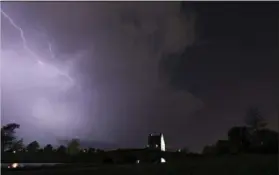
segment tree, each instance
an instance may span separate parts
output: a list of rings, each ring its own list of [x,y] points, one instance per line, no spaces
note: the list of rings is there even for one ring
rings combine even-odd
[[[8,124],[4,126],[2,126],[1,131],[1,148],[2,152],[8,149],[11,149],[11,146],[18,141],[15,140],[17,140],[15,134],[16,132],[14,131],[20,127],[20,125],[15,123],[11,123],[9,124]]]
[[[261,129],[263,130],[259,130],[254,137],[253,144],[251,148],[251,151],[255,153],[271,153],[275,154],[278,153],[278,132],[270,130],[271,129]]]
[[[244,127],[232,127],[228,132],[228,137],[231,149],[234,149],[231,151],[235,152],[239,152],[241,150],[247,150],[251,142],[252,135],[250,133],[249,129],[247,127],[243,126]]]
[[[247,125],[253,129],[253,131],[257,132],[258,131],[261,129],[266,128],[264,127],[268,124],[267,123],[263,116],[258,107],[251,107],[247,112],[245,122]]]
[[[261,148],[262,147],[261,144],[262,140],[260,134],[261,136],[260,131],[264,129],[267,124],[267,123],[258,107],[251,107],[247,112],[246,117],[246,121],[245,119],[246,124],[250,127],[252,131],[251,134],[251,140],[250,151],[254,152],[258,152]]]
[[[74,155],[79,153],[79,151],[80,143],[78,139],[72,139],[68,144],[67,151],[70,155]]]
[[[51,144],[47,144],[44,148],[44,152],[50,153],[53,152],[53,146]]]
[[[89,148],[88,151],[90,153],[95,153],[96,151],[96,149],[94,148]]]
[[[62,154],[66,153],[67,148],[63,145],[60,145],[57,149],[58,154],[59,153],[63,153]]]
[[[24,146],[23,143],[23,139],[19,139],[21,140],[16,141],[12,144],[11,149],[14,151],[19,151],[23,150]]]
[[[278,154],[278,132],[270,130],[271,129],[264,129],[262,130],[261,130],[259,134],[262,142],[261,142],[264,149],[264,152],[269,153],[273,153]]]
[[[27,148],[28,152],[37,152],[38,151],[40,147],[38,142],[36,141],[31,142],[30,144],[28,144],[26,148]]]

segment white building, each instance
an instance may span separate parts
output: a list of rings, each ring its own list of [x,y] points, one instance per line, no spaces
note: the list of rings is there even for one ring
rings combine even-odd
[[[166,150],[165,146],[165,142],[164,137],[162,133],[156,134],[157,133],[153,133],[149,135],[148,138],[148,143],[147,147],[151,149],[161,149],[159,150],[164,151]]]

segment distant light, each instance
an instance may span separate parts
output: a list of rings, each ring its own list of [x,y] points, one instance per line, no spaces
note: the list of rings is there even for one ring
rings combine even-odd
[[[13,163],[12,166],[13,168],[17,168],[18,167],[18,163]]]
[[[178,152],[181,152],[181,149],[178,149]]]
[[[149,145],[146,146],[149,147]]]
[[[86,152],[86,149],[84,149],[83,152]]]
[[[13,151],[14,155],[16,152],[17,151]]]
[[[161,158],[161,163],[166,163],[166,160],[163,158]]]
[[[139,164],[140,162],[140,160],[137,160],[136,163]]]
[[[156,144],[155,147],[158,148],[158,144]]]

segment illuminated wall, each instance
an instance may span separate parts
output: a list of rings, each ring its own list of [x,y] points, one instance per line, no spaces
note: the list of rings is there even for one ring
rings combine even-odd
[[[165,142],[163,134],[159,133],[161,134],[150,134],[148,138],[148,147],[152,149],[160,149],[161,151],[165,151],[166,147],[165,149]]]
[[[160,145],[161,151],[165,151],[165,142],[163,134],[161,134],[161,138]]]

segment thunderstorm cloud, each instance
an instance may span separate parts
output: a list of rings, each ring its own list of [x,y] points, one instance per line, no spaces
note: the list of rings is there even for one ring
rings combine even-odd
[[[243,124],[243,118],[248,107],[255,104],[259,105],[268,121],[270,128],[278,130],[278,98],[278,59],[278,10],[276,5],[259,3],[229,3],[157,2],[1,2],[1,123],[16,122],[22,125],[18,133],[26,143],[36,139],[42,144],[51,143],[56,144],[61,140],[77,137],[86,142],[105,143],[120,147],[142,147],[146,145],[149,132],[164,132],[167,148],[188,147],[192,150],[200,150],[204,145],[214,143],[219,139],[226,139],[230,127]]]
[[[36,64],[23,46],[19,30],[12,26],[9,20],[2,15],[1,40],[2,44],[1,51],[2,108],[1,118],[4,123],[14,121],[21,124],[21,136],[28,140],[36,139],[45,144],[58,138],[77,136],[81,138],[116,143],[120,146],[136,146],[145,145],[146,135],[150,132],[166,132],[166,137],[172,137],[183,129],[184,124],[180,124],[179,118],[189,116],[200,108],[201,102],[190,93],[172,91],[165,81],[159,80],[159,72],[158,63],[162,55],[175,52],[180,52],[195,41],[195,15],[182,13],[179,3],[117,3],[72,3],[56,2],[38,3],[2,3],[2,10],[9,15],[24,32],[28,46],[43,61],[44,65]],[[176,125],[177,131],[170,132],[166,130],[169,125]],[[159,123],[163,118],[165,123]],[[69,81],[67,74],[73,81]]]

